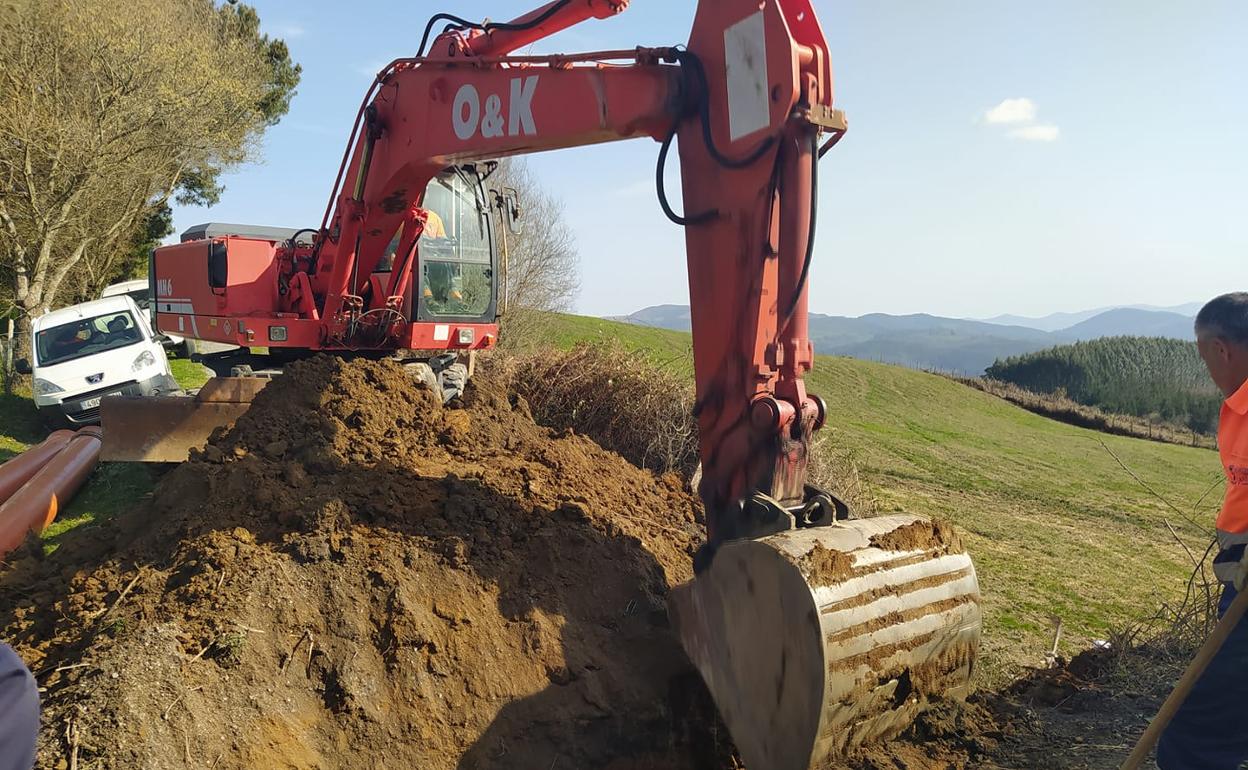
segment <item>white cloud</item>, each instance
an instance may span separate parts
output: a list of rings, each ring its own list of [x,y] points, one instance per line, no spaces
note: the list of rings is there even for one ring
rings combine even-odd
[[[1017,128],[1008,132],[1011,137],[1028,141],[1051,142],[1056,141],[1059,137],[1059,127],[1052,124],[1038,124]]]
[[[306,30],[303,26],[297,23],[284,23],[276,26],[275,33],[278,37],[285,38],[298,38],[305,34]]]
[[[1036,123],[1038,110],[1037,105],[1031,99],[1024,97],[1006,98],[996,105],[984,111],[980,119],[983,123],[1007,126],[1006,134],[1013,138],[1025,141],[1046,142],[1055,142],[1061,133],[1057,125],[1050,123]]]
[[[991,124],[1002,124],[1027,123],[1035,119],[1036,113],[1036,104],[1027,98],[1008,98],[984,112],[984,119]]]

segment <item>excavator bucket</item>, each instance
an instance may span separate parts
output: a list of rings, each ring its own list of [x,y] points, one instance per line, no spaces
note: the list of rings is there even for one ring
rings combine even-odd
[[[194,395],[146,396],[107,396],[102,399],[100,417],[103,430],[102,460],[138,462],[181,462],[187,460],[190,450],[204,447],[213,430],[219,427],[228,427],[248,409],[254,397],[270,380],[263,377],[218,377],[208,380]]]
[[[967,697],[980,635],[981,616],[976,574],[970,558],[949,526],[912,515],[892,515],[785,532],[755,540],[732,541],[722,545],[708,567],[691,582],[676,588],[669,600],[673,623],[684,648],[707,685],[747,767],[774,770],[809,770],[827,757],[842,754],[866,742],[899,735],[933,699]]]

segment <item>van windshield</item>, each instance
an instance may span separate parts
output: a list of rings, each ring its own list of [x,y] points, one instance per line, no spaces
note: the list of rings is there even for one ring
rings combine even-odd
[[[75,321],[41,330],[35,334],[35,345],[38,365],[48,366],[143,342],[143,335],[130,312],[124,310]]]

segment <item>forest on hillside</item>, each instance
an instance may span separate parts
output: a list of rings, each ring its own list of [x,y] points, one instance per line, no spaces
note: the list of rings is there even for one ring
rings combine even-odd
[[[986,370],[986,377],[1018,386],[1034,392],[1064,396],[1076,402],[1111,412],[1134,415],[1183,426],[1200,433],[1212,433],[1215,429],[1222,398],[1210,380],[1193,342],[1175,339],[1140,337],[1109,337],[1055,347],[998,361]]]

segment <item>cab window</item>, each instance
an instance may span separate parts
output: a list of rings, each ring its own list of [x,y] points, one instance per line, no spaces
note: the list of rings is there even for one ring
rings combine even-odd
[[[420,317],[481,318],[492,310],[494,295],[494,270],[489,210],[476,175],[453,169],[433,179],[428,185],[421,206],[429,213],[418,244],[420,268],[418,277]],[[393,236],[377,268],[381,273],[393,269],[402,233],[401,226]]]
[[[451,317],[477,317],[486,314],[492,306],[493,272],[489,212],[475,177],[464,173],[455,172],[434,178],[427,188],[422,205],[430,213],[419,243],[420,267],[419,286],[421,307],[429,315]]]

